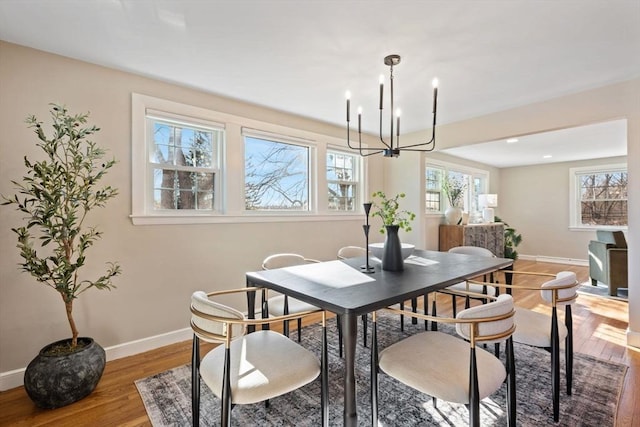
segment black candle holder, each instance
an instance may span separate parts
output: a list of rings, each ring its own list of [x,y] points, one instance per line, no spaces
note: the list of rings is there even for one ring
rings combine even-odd
[[[365,250],[366,264],[359,268],[365,273],[371,274],[375,272],[375,268],[369,265],[369,232],[370,228],[369,221],[369,216],[372,205],[372,203],[364,203],[363,205],[365,212],[366,217],[366,221],[363,226],[363,230],[365,235]]]

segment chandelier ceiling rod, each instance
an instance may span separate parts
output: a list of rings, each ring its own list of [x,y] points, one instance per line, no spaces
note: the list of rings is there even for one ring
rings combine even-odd
[[[435,146],[435,134],[437,107],[438,80],[433,78],[433,112],[432,135],[430,140],[425,142],[404,146],[400,146],[400,109],[396,110],[395,123],[395,130],[394,127],[394,84],[393,67],[400,63],[401,57],[395,53],[384,58],[384,64],[390,67],[390,105],[391,109],[390,120],[390,131],[388,143],[383,136],[383,110],[384,78],[382,74],[380,77],[379,96],[380,126],[380,140],[384,147],[372,147],[362,146],[362,135],[361,128],[362,110],[360,106],[358,109],[358,146],[352,146],[350,138],[350,100],[351,94],[347,90],[346,97],[347,141],[348,147],[355,150],[359,151],[361,156],[368,156],[382,153],[386,157],[398,157],[401,151],[410,151],[429,152],[434,150]]]

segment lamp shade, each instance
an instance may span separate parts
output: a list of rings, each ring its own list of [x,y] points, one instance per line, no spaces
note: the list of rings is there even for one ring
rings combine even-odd
[[[481,194],[478,196],[478,200],[479,208],[484,208],[489,207],[493,208],[498,206],[498,195],[496,194]]]

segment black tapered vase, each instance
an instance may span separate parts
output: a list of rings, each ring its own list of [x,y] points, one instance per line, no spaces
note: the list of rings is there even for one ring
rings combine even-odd
[[[384,247],[382,262],[382,269],[388,271],[402,271],[404,268],[404,262],[401,249],[401,243],[398,234],[399,226],[395,225],[385,226],[386,230],[386,237]]]

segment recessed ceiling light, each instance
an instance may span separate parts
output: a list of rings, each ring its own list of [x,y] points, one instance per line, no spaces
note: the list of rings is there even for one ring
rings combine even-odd
[[[513,143],[518,142],[518,139],[516,138],[510,138],[505,141],[508,143]]]
[[[544,155],[543,158],[546,159],[552,158],[552,155],[547,154],[549,155]]]

